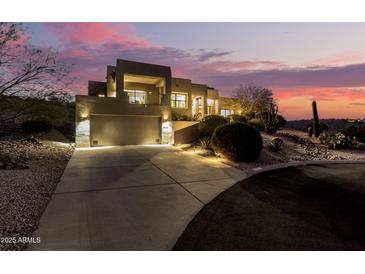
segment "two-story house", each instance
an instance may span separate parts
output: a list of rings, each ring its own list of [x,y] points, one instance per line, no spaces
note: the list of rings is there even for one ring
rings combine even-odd
[[[172,119],[172,113],[200,118],[213,114],[226,116],[239,113],[238,99],[232,98],[220,97],[218,90],[203,84],[194,84],[191,80],[171,77],[171,67],[117,59],[116,66],[107,66],[106,82],[88,81],[88,96],[80,95],[76,97],[76,145],[80,147],[111,145],[148,144],[174,144],[174,132],[177,128]]]

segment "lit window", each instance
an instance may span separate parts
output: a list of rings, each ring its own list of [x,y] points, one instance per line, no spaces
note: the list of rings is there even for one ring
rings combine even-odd
[[[171,106],[174,108],[187,108],[187,99],[188,95],[184,93],[182,93],[172,92],[171,101]]]
[[[217,104],[217,100],[213,99],[207,99],[207,114],[209,115],[218,113]]]
[[[125,90],[123,91],[127,92],[129,99],[129,103],[132,104],[145,104],[146,102],[146,93],[145,91],[137,90]]]
[[[229,116],[234,114],[234,111],[231,109],[221,109],[221,115],[225,117],[229,117]]]
[[[105,97],[105,95],[103,94],[98,94],[98,97]]]

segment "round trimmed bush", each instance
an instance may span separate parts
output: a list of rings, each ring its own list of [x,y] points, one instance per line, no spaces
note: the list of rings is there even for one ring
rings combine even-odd
[[[199,131],[205,136],[212,136],[212,135],[214,131],[217,127],[225,124],[228,122],[227,119],[221,116],[217,115],[208,115],[201,120],[198,126]]]
[[[241,161],[245,162],[252,161],[256,160],[259,156],[261,152],[262,148],[262,138],[258,130],[251,126],[246,124],[237,122],[238,123],[234,123],[220,126],[214,131],[212,138],[212,146],[215,152],[224,156],[231,160],[236,161]]]

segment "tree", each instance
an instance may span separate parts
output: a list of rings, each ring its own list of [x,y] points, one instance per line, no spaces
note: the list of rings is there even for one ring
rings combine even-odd
[[[28,100],[29,98],[50,101],[55,99],[68,101],[70,97],[66,92],[68,87],[72,80],[69,76],[69,66],[60,61],[57,53],[47,48],[38,48],[26,45],[27,36],[21,24],[11,23],[0,23],[0,122],[16,119],[24,115],[28,115],[37,109],[36,106],[42,101],[38,100]],[[20,98],[24,99],[16,106],[14,104],[14,97]]]
[[[259,113],[266,110],[270,108],[270,106],[274,103],[273,94],[271,90],[269,89],[254,85],[255,84],[250,84],[246,86],[241,86],[234,91],[235,97],[239,98],[239,103],[242,110],[243,114],[248,113],[246,114]]]

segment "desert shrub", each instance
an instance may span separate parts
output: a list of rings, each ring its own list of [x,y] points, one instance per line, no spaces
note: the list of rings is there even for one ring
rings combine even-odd
[[[257,113],[253,111],[244,111],[241,115],[246,117],[247,121],[251,120],[252,119],[256,118],[256,115]]]
[[[271,141],[269,145],[269,149],[271,149],[273,151],[279,151],[281,149],[284,142],[282,138],[278,137],[274,137]]]
[[[227,123],[227,119],[221,116],[217,115],[211,115],[204,117],[200,122],[198,126],[199,131],[205,136],[211,136],[216,128]]]
[[[310,123],[306,125],[305,131],[308,132],[309,137],[312,137],[314,131],[313,124],[314,123]],[[321,134],[322,132],[326,132],[330,129],[329,128],[324,122],[320,122],[319,125],[319,133]]]
[[[328,145],[329,142],[331,138],[331,136],[327,131],[323,131],[325,132],[320,133],[319,137],[318,137],[321,144]]]
[[[172,112],[172,120],[175,121],[193,121],[193,117],[190,115],[181,114],[176,112]]]
[[[229,116],[230,120],[230,122],[238,122],[247,123],[247,117],[243,115],[233,114]]]
[[[24,156],[19,156],[12,154],[14,153],[9,153],[2,151],[0,153],[0,169],[9,169],[7,170],[14,169],[25,169],[29,168],[28,160],[30,160]]]
[[[259,156],[261,152],[262,148],[262,138],[258,130],[253,127],[246,124],[237,122],[220,126],[216,128],[212,137],[212,145],[213,149],[216,154],[221,154],[231,160],[236,161],[252,161],[256,160]]]
[[[328,125],[323,122],[320,122],[319,125],[319,131],[320,133],[326,131],[326,133],[329,129]]]
[[[271,134],[275,133],[279,128],[279,122],[277,117],[278,115],[278,108],[276,104],[271,104],[267,109],[259,113],[258,117],[260,121],[262,128],[266,133]]]
[[[285,126],[287,122],[285,118],[281,115],[277,115],[278,124],[278,128],[282,128],[285,127]]]
[[[193,121],[199,121],[202,117],[201,113],[197,113],[193,115],[192,118]]]
[[[336,134],[329,134],[325,131],[319,135],[319,139],[321,143],[321,144],[325,145],[330,149],[343,149],[347,148],[360,149],[364,149],[365,145],[357,140],[357,139],[354,135],[353,137],[347,136],[341,132],[337,132]]]
[[[333,149],[337,149],[346,148],[350,147],[350,142],[351,140],[345,135],[339,132],[331,136],[328,146],[329,148]]]
[[[361,125],[362,124],[358,125],[352,125],[348,127],[344,130],[341,132],[344,134],[351,137],[356,137],[356,139],[360,142],[361,142],[365,143],[365,125]]]
[[[35,134],[49,132],[52,128],[52,124],[50,121],[44,120],[27,120],[22,123],[21,126],[22,131],[27,134]]]
[[[209,136],[204,136],[198,140],[197,146],[202,149],[210,149],[208,150],[212,149],[211,144],[211,137]]]
[[[67,105],[67,116],[66,123],[60,126],[54,125],[53,126],[58,130],[68,139],[73,142],[75,141],[75,107],[74,103],[70,103],[68,104]]]
[[[259,131],[262,131],[263,129],[261,123],[261,122],[258,118],[254,118],[250,120],[249,119],[248,124],[253,127]]]

